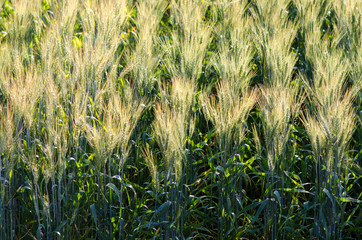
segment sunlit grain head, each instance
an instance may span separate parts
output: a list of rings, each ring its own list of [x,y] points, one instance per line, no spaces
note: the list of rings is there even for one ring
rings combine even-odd
[[[323,107],[325,106],[320,106],[315,110],[316,114],[312,115],[307,113],[303,119],[303,122],[312,144],[313,153],[316,161],[320,160],[327,168],[331,172],[336,171],[341,168],[347,159],[345,157],[345,150],[346,152],[350,140],[355,129],[355,115],[349,98],[339,99],[341,100],[336,99],[333,106]]]
[[[17,122],[23,117],[26,126],[29,127],[32,125],[36,105],[42,93],[43,88],[44,85],[37,66],[33,63],[31,58],[25,58],[25,51],[15,49],[12,53],[12,56],[8,58],[11,62],[10,66],[8,65],[2,66],[0,72],[2,80],[0,83],[1,90],[6,94],[10,101],[16,114],[15,118]],[[23,62],[28,62],[27,66],[23,67]],[[12,76],[8,73],[9,70],[13,72]]]
[[[214,58],[212,60],[212,67],[213,65],[223,81],[227,81],[241,92],[246,91],[249,86],[250,80],[253,75],[252,72],[252,61],[254,53],[254,47],[251,41],[251,20],[247,17],[244,14],[246,7],[246,2],[241,3],[239,2],[233,2],[224,7],[225,15],[222,23],[216,31],[217,36],[220,40],[220,47]]]
[[[262,96],[259,102],[261,109],[261,119],[263,123],[263,130],[267,152],[268,166],[271,171],[275,171],[277,160],[281,158],[287,151],[286,146],[290,136],[290,122],[295,113],[298,106],[299,106],[297,98],[297,89],[292,87],[270,86],[261,87],[261,94]]]
[[[156,68],[160,62],[160,51],[156,49],[159,45],[158,31],[160,22],[167,5],[167,1],[154,1],[148,0],[138,2],[137,6],[138,8],[138,12],[135,21],[137,29],[136,46],[134,51],[129,57],[129,63],[131,66],[134,79],[134,86],[137,92],[141,95],[149,94],[153,88],[156,81],[154,76]]]
[[[185,81],[181,79],[173,79],[171,90],[164,89],[162,92],[162,98],[155,108],[155,120],[153,124],[154,135],[163,152],[164,160],[166,164],[166,172],[175,176],[177,182],[179,181],[182,174],[183,165],[186,157],[185,152],[186,141],[187,137],[191,137],[193,133],[195,124],[192,113],[192,107],[194,103],[195,91],[195,84],[191,81]]]
[[[127,91],[129,92],[122,97],[118,93],[114,93],[109,97],[108,101],[102,101],[98,112],[96,112],[97,119],[93,118],[91,122],[87,124],[86,130],[87,134],[87,138],[90,144],[93,148],[95,152],[95,164],[98,169],[103,167],[108,157],[115,148],[119,148],[121,157],[120,168],[122,169],[124,164],[127,159],[130,149],[130,139],[146,104],[145,100],[140,101],[133,98],[131,91]]]
[[[256,102],[256,91],[245,92],[243,96],[240,96],[240,92],[236,89],[227,81],[223,81],[218,86],[217,91],[217,95],[209,97],[205,93],[202,97],[203,109],[208,119],[210,119],[215,127],[217,139],[221,151],[225,151],[226,159],[239,147],[245,136],[246,124],[245,124],[249,113]]]
[[[172,2],[173,21],[176,23],[175,30],[172,34],[171,38],[164,41],[162,45],[165,52],[165,64],[169,72],[173,78],[183,78],[184,80],[189,79],[197,80],[201,73],[203,61],[206,53],[207,47],[210,41],[210,36],[212,28],[211,24],[204,22],[204,16],[207,5],[192,1],[186,0],[176,2]]]
[[[154,184],[156,191],[160,190],[159,189],[160,184],[159,179],[159,174],[156,160],[154,156],[153,157],[153,153],[148,144],[142,149],[142,153],[144,157],[148,167]]]

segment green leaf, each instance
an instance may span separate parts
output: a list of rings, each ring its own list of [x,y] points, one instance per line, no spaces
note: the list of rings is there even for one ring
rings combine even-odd
[[[91,207],[90,208],[92,216],[96,226],[97,226],[97,215],[96,208],[94,204],[93,204],[89,206]]]
[[[262,200],[264,201],[258,203],[258,205],[260,205],[255,215],[254,216],[253,220],[251,221],[249,225],[253,225],[254,223],[257,219],[261,213],[262,211],[265,207],[269,200],[267,198],[266,200]]]
[[[349,197],[338,197],[337,199],[342,202],[350,202],[361,203],[362,201],[360,200]]]
[[[281,207],[281,197],[278,191],[276,190],[273,192],[274,194],[277,198],[279,206]]]
[[[117,195],[118,197],[120,194],[120,193],[117,187],[112,183],[108,183],[106,186],[112,189]]]
[[[155,216],[156,216],[163,213],[171,206],[171,202],[169,201],[167,201],[161,205],[157,210],[154,215]]]

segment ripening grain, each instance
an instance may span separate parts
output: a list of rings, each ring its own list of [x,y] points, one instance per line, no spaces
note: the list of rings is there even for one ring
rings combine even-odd
[[[357,0],[167,0],[0,0],[0,239],[295,239],[360,239],[362,232],[361,208],[362,140],[362,2]]]

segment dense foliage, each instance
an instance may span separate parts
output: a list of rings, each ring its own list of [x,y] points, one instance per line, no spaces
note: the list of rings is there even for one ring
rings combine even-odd
[[[358,0],[137,0],[0,0],[0,239],[362,239],[362,176],[362,1]]]

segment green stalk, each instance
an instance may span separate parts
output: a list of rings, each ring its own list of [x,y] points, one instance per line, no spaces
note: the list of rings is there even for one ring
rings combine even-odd
[[[49,209],[44,209],[44,210],[46,213],[47,220],[46,218],[47,226],[47,239],[50,239],[51,231],[52,233],[51,228],[50,212],[50,207]],[[50,199],[49,196],[48,187],[46,182],[45,185],[46,194],[48,198],[49,199]]]
[[[62,177],[60,176],[58,179],[58,189],[57,202],[56,200],[58,206],[57,207],[57,221],[58,225],[61,224],[62,220],[62,216],[61,201],[61,194],[62,180],[61,182]]]
[[[10,213],[10,238],[11,240],[14,239],[13,232],[14,234],[13,229],[13,208],[12,204],[13,200],[11,198],[9,202],[10,206],[9,205]],[[11,180],[9,176],[9,195],[10,197],[12,193],[11,190]]]
[[[34,205],[36,212],[38,224],[38,228],[39,230],[41,225],[40,216],[39,210],[38,195],[38,184],[34,181],[35,194]]]
[[[119,195],[120,205],[120,214],[119,212],[120,218],[120,225],[119,227],[120,231],[119,235],[119,239],[124,239],[124,225],[123,220],[124,222],[123,215],[123,189],[124,185],[123,178],[123,167],[122,167],[120,172],[121,180],[120,185],[121,183],[120,197]]]
[[[109,154],[108,161],[108,176],[111,182],[112,177],[111,166],[112,161],[111,154]],[[112,219],[112,211],[111,209],[113,201],[112,196],[112,192],[110,189],[109,194],[109,218]],[[113,226],[112,221],[110,221],[109,232],[109,237],[111,240],[113,233]]]
[[[1,183],[0,195],[1,193],[0,206],[0,210],[1,208],[0,215],[1,224],[0,229],[2,230],[1,232],[0,230],[1,234],[0,236],[2,240],[3,239],[2,235],[4,234],[4,236],[6,231],[5,226],[6,226],[5,221],[5,208],[3,205],[5,201],[5,195],[6,197],[5,189],[5,179],[4,177],[4,182],[2,185]],[[0,153],[0,180],[2,177],[2,159],[1,154],[3,153]],[[5,240],[5,235],[4,238]]]

